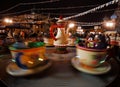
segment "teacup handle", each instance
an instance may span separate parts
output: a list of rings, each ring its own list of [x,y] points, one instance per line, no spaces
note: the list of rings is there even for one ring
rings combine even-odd
[[[60,28],[64,28],[64,26],[55,24],[53,25],[51,25],[50,28],[50,36],[55,40],[57,40],[57,38],[55,38],[53,31],[55,29]]]
[[[108,54],[105,56],[105,59],[99,63],[103,63],[109,60],[110,58]]]
[[[16,54],[15,61],[18,66],[19,67],[23,69],[28,69],[26,65],[22,64],[20,58],[21,60],[21,56],[24,54],[21,52],[20,52]]]

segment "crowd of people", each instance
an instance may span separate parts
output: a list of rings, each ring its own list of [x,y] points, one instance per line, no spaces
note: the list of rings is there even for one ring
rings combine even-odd
[[[81,46],[82,46],[95,49],[95,48],[98,49],[103,49],[107,47],[107,46],[114,45],[110,43],[112,42],[110,41],[114,41],[119,42],[120,40],[120,34],[119,33],[113,34],[98,33],[93,33],[95,34],[91,33],[85,33],[87,34],[82,34],[77,37],[77,43]],[[117,43],[118,45],[120,44],[118,43]]]
[[[103,49],[107,48],[108,45],[110,45],[110,37],[108,35],[102,34],[96,34],[88,33],[84,38],[80,37],[78,37],[78,42],[77,43],[81,46],[88,47],[86,48],[99,49]]]
[[[120,42],[120,34],[118,33],[111,34],[99,33],[101,34],[97,33],[93,34],[94,33],[86,32],[88,33],[81,34],[77,34],[76,33],[75,38],[77,38],[77,43],[81,46],[92,48],[101,49],[105,48],[110,45],[111,45],[111,41],[116,41]],[[6,42],[10,40],[10,41],[13,40],[18,40],[18,38],[22,38],[22,40],[36,40],[34,39],[38,40],[43,41],[43,37],[47,35],[46,34],[44,31],[44,33],[39,31],[35,32],[32,30],[24,30],[20,29],[22,30],[17,29],[19,30],[15,29],[17,30],[10,30],[4,31],[6,30],[0,30],[0,40],[3,41],[7,40]],[[117,43],[118,45],[120,44],[118,43]]]
[[[42,41],[42,34],[41,32],[35,32],[32,30],[24,30],[20,29],[22,30],[18,29],[14,29],[16,30],[6,30],[5,32],[5,29],[3,33],[3,30],[0,30],[0,44],[3,45],[5,44],[3,43],[13,43],[18,40],[24,40],[22,41],[29,40],[38,40]],[[40,36],[41,38],[39,38]],[[2,32],[1,33],[1,31],[2,31]]]
[[[114,49],[119,49],[120,45],[120,33],[107,34],[103,33],[93,33],[95,34],[88,32],[86,34],[86,32],[83,34],[78,34],[78,33],[75,35],[74,36],[76,39],[77,44],[79,44],[81,46],[94,49],[106,49],[108,47],[113,46],[116,48]],[[0,43],[1,47],[3,45],[4,47],[5,43],[9,43],[13,42],[12,43],[16,41],[16,40],[20,40],[27,41],[25,40],[38,41],[43,41],[41,42],[45,41],[43,39],[44,35],[45,37],[46,35],[45,31],[44,33],[39,31],[35,32],[32,30],[21,30],[18,29],[14,30],[10,30],[4,31],[6,30],[0,30]],[[115,42],[117,43],[112,43]]]
[[[120,60],[120,33],[109,33],[111,34],[99,33],[101,34],[97,33],[93,34],[94,33],[85,33],[87,34],[82,34],[77,37],[76,43],[80,46],[92,49],[105,49],[110,48],[110,56],[112,57],[117,56]]]

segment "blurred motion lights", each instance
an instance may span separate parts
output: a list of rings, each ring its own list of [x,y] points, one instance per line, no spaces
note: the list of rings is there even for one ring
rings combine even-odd
[[[75,24],[73,23],[71,23],[67,26],[70,28],[74,28],[75,26]]]
[[[105,24],[106,27],[114,27],[115,25],[115,23],[111,21],[107,22]]]
[[[6,23],[13,23],[13,20],[8,18],[5,18],[4,21]]]

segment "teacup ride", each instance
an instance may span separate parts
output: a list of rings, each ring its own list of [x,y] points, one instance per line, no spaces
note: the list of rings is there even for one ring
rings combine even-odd
[[[56,51],[54,52],[62,54],[67,53],[68,53],[67,49],[68,41],[68,33],[66,29],[65,28],[65,22],[62,20],[60,20],[56,23],[58,24],[51,25],[50,28],[50,34],[53,39],[54,39],[54,43],[53,43],[56,48]],[[55,36],[54,31],[56,29],[57,29],[57,33]]]
[[[12,46],[9,47],[11,53],[12,59],[12,61],[8,66],[6,70],[7,70],[8,74],[15,76],[22,76],[34,74],[42,71],[47,69],[49,66],[50,68],[51,62],[47,57],[46,59],[45,55],[46,49],[44,43],[42,42],[30,42],[29,44],[28,42],[28,47],[24,48],[16,48]]]
[[[46,46],[53,46],[53,40],[54,42],[53,38],[49,37],[44,37],[43,40],[44,38],[44,42]]]
[[[108,52],[107,54],[107,49],[94,49],[90,48],[82,47],[78,45],[76,45],[76,56],[74,58],[73,57],[71,61],[73,66],[78,70],[83,72],[95,75],[104,74],[108,72],[109,70],[110,72],[111,66],[108,62],[107,60],[109,60],[109,57],[110,59]]]
[[[116,40],[110,40],[110,45],[115,46],[120,46],[120,42]]]

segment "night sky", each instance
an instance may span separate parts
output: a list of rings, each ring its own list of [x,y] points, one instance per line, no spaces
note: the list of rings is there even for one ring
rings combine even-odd
[[[25,3],[40,2],[44,2],[49,0],[1,0],[0,3],[0,16],[4,16],[6,14],[8,15],[10,13],[14,13],[14,14],[11,15],[17,15],[27,13],[29,13],[34,10],[36,13],[40,13],[46,15],[50,14],[51,17],[59,17],[61,14],[64,18],[65,17],[77,14],[88,10],[98,6],[107,2],[111,1],[113,0],[60,0],[56,2],[40,4],[25,5],[21,5],[17,6],[14,8],[10,10],[6,11],[4,11],[14,6],[19,4],[20,3]],[[87,21],[91,21],[93,22],[98,21],[102,21],[104,16],[110,17],[114,12],[114,10],[117,6],[117,4],[114,4],[99,10],[93,13],[90,13],[86,15],[72,19],[74,20],[86,22]],[[60,9],[48,10],[44,8],[62,8],[64,9]],[[17,12],[25,11],[26,10],[30,10],[25,12],[20,13],[16,13]],[[74,8],[66,9],[66,8],[68,7],[72,7]],[[87,6],[85,7],[79,7],[81,6]],[[46,10],[40,10],[40,9],[44,9]],[[109,10],[110,11],[105,11],[105,10]],[[55,0],[50,0],[53,1]],[[33,9],[31,10],[28,9]]]

